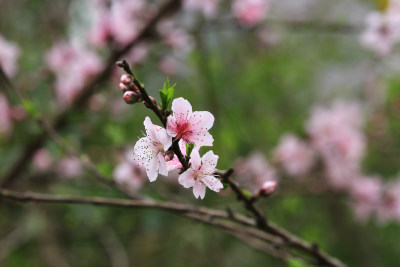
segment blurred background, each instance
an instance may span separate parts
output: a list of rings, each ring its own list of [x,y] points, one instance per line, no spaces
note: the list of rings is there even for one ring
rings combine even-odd
[[[205,200],[195,200],[192,192],[177,184],[177,172],[150,184],[144,173],[132,163],[133,147],[144,130],[143,117],[150,116],[154,124],[160,124],[155,116],[141,104],[126,105],[118,85],[121,70],[114,66],[105,70],[116,51],[120,51],[137,38],[141,39],[121,56],[129,62],[149,93],[156,98],[167,76],[177,85],[175,95],[189,100],[195,110],[208,110],[215,116],[215,123],[210,132],[214,138],[214,146],[201,148],[202,154],[211,149],[220,156],[217,168],[223,170],[234,166],[237,181],[251,194],[257,194],[265,181],[277,181],[279,187],[271,196],[258,202],[270,219],[307,241],[318,243],[324,250],[351,266],[400,266],[400,206],[400,52],[396,46],[400,39],[400,1],[348,0],[184,0],[182,6],[174,5],[142,39],[141,30],[168,1],[120,0],[11,1],[0,0],[0,66],[15,88],[11,89],[0,81],[0,180],[2,186],[17,190],[84,196],[125,197],[121,194],[98,182],[83,167],[79,159],[60,149],[43,131],[34,119],[40,117],[50,121],[63,116],[56,124],[58,133],[79,152],[90,157],[100,172],[130,190],[153,198],[221,209],[229,208],[246,213],[230,189],[217,193],[207,190]],[[304,266],[296,262],[284,262],[252,248],[220,230],[163,211],[74,205],[19,204],[3,200],[0,204],[0,266],[178,266],[233,266]],[[7,176],[18,161],[28,150],[31,154],[11,178]]]

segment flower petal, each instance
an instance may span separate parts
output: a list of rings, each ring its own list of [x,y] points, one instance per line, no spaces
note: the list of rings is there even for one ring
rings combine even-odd
[[[194,177],[194,173],[193,169],[190,168],[184,172],[179,176],[178,181],[183,187],[188,188],[193,187],[195,183]]]
[[[172,143],[172,137],[168,135],[166,130],[163,128],[156,130],[156,132],[157,140],[162,144],[164,151],[166,151],[171,147]]]
[[[206,191],[206,187],[203,183],[199,181],[195,181],[193,188],[193,193],[196,198],[201,197],[201,199],[204,199]]]
[[[215,171],[219,156],[216,155],[212,152],[214,151],[208,151],[207,153],[203,155],[202,159],[202,163],[201,172],[204,174],[211,174],[215,172]]]
[[[158,153],[159,167],[159,174],[166,176],[168,175],[168,172],[166,163],[163,153]]]
[[[149,137],[154,140],[158,140],[157,137],[155,128],[151,120],[147,115],[144,121],[144,124],[146,132]]]
[[[197,132],[208,130],[213,126],[214,122],[214,117],[210,112],[206,111],[195,111],[197,112],[193,112],[189,119],[189,123],[191,124],[190,130]]]
[[[167,119],[167,132],[170,136],[175,137],[178,133],[178,128],[175,117],[173,115],[169,115]]]
[[[189,140],[185,140],[188,141],[191,143],[195,143],[194,144],[199,147],[204,146],[212,146],[214,140],[210,133],[208,131],[205,131],[201,132],[195,132],[190,136]]]
[[[157,157],[153,157],[147,164],[145,164],[146,169],[146,173],[151,183],[157,179],[159,166],[159,161]]]
[[[193,170],[197,170],[200,169],[201,165],[201,159],[198,151],[197,150],[193,150],[191,153],[190,157],[191,157],[190,159],[191,167]]]
[[[174,99],[172,103],[172,107],[171,108],[173,112],[173,116],[175,117],[176,121],[176,123],[180,124],[187,121],[190,116],[192,113],[192,107],[188,101],[181,97],[180,98]]]
[[[210,189],[216,192],[219,192],[223,187],[223,185],[220,180],[215,177],[211,176],[203,176],[201,179],[202,182]]]

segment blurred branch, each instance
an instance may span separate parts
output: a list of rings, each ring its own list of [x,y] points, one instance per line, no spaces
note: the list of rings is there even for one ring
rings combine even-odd
[[[117,60],[128,52],[137,44],[141,41],[151,36],[155,25],[164,17],[172,14],[178,10],[182,0],[170,0],[160,8],[159,12],[151,18],[145,27],[140,31],[135,39],[121,49],[113,51],[107,60],[104,69],[82,89],[80,93],[70,107],[57,115],[51,124],[54,129],[58,130],[65,127],[67,119],[72,111],[83,106],[96,90],[98,85],[104,82],[108,78],[112,71],[114,64]],[[19,177],[22,172],[29,163],[31,159],[37,150],[40,149],[46,140],[47,134],[43,132],[32,137],[24,146],[24,149],[21,155],[0,180],[1,182],[0,187],[10,187]]]
[[[279,227],[268,222],[267,219],[261,210],[255,203],[254,199],[250,197],[246,196],[237,183],[230,178],[233,172],[233,169],[229,169],[223,173],[218,173],[224,183],[228,183],[237,196],[238,200],[242,201],[244,204],[246,209],[251,212],[254,216],[256,220],[257,227],[267,232],[282,238],[285,244],[290,247],[295,248],[303,252],[310,254],[315,257],[318,261],[318,265],[329,266],[344,266],[344,264],[320,250],[317,244],[315,243],[310,244],[294,236],[285,230]]]
[[[132,208],[151,208],[169,211],[215,226],[223,230],[230,231],[259,239],[278,246],[296,250],[303,253],[308,256],[318,260],[318,263],[312,264],[324,266],[335,266],[339,267],[346,266],[336,259],[319,250],[317,246],[306,242],[270,222],[269,221],[268,226],[276,235],[269,234],[254,228],[245,227],[227,222],[215,220],[221,219],[233,221],[248,226],[254,226],[257,224],[251,219],[239,214],[232,214],[232,212],[228,212],[170,202],[158,202],[150,200],[129,200],[95,197],[91,198],[85,197],[61,196],[53,196],[44,194],[30,193],[23,193],[4,189],[0,189],[0,198],[9,199],[16,201],[23,202],[63,203],[64,204],[89,204],[101,206],[108,206]]]

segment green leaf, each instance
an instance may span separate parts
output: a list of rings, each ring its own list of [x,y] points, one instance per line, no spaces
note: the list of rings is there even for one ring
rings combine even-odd
[[[31,117],[36,118],[39,116],[39,112],[35,106],[32,102],[27,100],[23,100],[22,103],[22,105],[24,109]]]
[[[164,82],[163,87],[160,91],[161,105],[163,110],[167,110],[171,108],[172,102],[173,97],[176,85],[175,83],[171,88],[168,76],[166,82]]]
[[[194,148],[194,144],[186,144],[186,156],[187,158],[190,157],[191,153]]]

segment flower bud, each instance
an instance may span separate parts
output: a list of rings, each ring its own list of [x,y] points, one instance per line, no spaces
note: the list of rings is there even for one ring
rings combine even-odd
[[[121,80],[120,78],[121,83],[122,83],[126,85],[128,85],[132,83],[134,79],[132,75],[127,74],[123,74],[121,77]]]
[[[137,86],[132,83],[130,84],[129,85],[129,90],[132,91],[139,93],[139,90]]]
[[[267,196],[271,194],[276,190],[277,186],[277,185],[276,181],[268,181],[264,182],[259,190],[259,193],[257,193],[261,196]]]
[[[149,96],[150,100],[153,102],[156,107],[158,106],[155,98],[151,96]],[[151,108],[149,104],[145,101],[143,101],[143,103],[146,107],[150,109]]]
[[[128,104],[133,104],[139,101],[140,101],[140,95],[132,91],[126,91],[123,96],[124,101]]]
[[[166,152],[164,157],[165,161],[171,161],[174,157],[174,153],[172,151],[168,151]]]
[[[124,84],[122,82],[120,83],[119,84],[120,89],[124,92],[128,91],[128,86]]]

